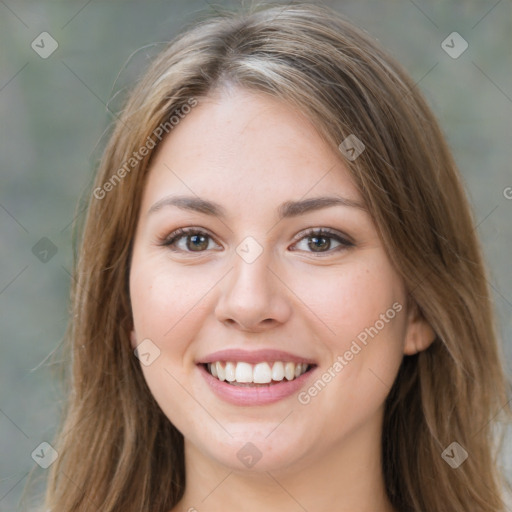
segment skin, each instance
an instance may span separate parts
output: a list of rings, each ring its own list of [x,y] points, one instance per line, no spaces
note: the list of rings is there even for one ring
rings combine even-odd
[[[363,207],[334,206],[278,221],[278,208],[283,202],[334,194],[363,204],[340,154],[327,146],[307,119],[279,100],[239,89],[229,89],[202,100],[162,143],[149,171],[136,232],[130,275],[130,289],[134,327],[131,335],[133,348],[148,337],[161,352],[151,365],[140,365],[150,389],[166,416],[184,434],[187,487],[183,499],[171,512],[192,510],[207,511],[227,510],[332,511],[335,502],[337,511],[386,512],[394,510],[386,497],[381,469],[380,441],[384,403],[404,355],[425,349],[433,338],[433,331],[409,304],[403,283],[386,254],[371,217]],[[246,407],[229,404],[214,395],[195,364],[198,358],[224,348],[278,349],[316,360],[317,366],[302,390],[306,390],[346,352],[357,335],[375,323],[396,302],[403,308],[307,405],[300,403],[296,394],[272,404]],[[151,206],[164,197],[175,194],[197,196],[220,203],[228,211],[225,220],[169,205],[149,214]],[[355,244],[349,248],[332,239],[315,252],[306,233],[300,240],[293,238],[308,228],[333,228]],[[160,243],[179,227],[196,227],[210,234],[200,251],[194,251],[190,235],[177,241],[177,253]],[[249,235],[264,249],[261,255],[250,265],[236,253],[236,247]],[[263,455],[252,468],[245,468],[236,453],[250,440]]]

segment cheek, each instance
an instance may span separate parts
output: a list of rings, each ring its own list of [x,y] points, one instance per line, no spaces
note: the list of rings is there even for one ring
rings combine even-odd
[[[322,392],[323,384],[304,390],[319,408],[328,408],[333,402],[340,406],[332,414],[340,421],[346,421],[346,410],[353,411],[353,421],[358,423],[378,409],[389,392],[403,357],[403,346],[406,329],[405,294],[401,281],[385,258],[360,259],[360,261],[346,270],[335,269],[329,279],[308,282],[309,296],[313,302],[311,306],[322,320],[324,336],[320,338],[328,349],[330,360],[319,376],[329,383]],[[310,399],[306,396],[303,403]]]
[[[135,328],[138,340],[142,337],[154,338],[160,344],[167,345],[176,341],[184,339],[182,331],[192,328],[196,323],[189,320],[202,312],[201,299],[213,284],[208,282],[213,280],[202,274],[200,279],[197,272],[187,272],[187,268],[177,270],[169,264],[165,265],[160,261],[147,259],[139,264],[135,259],[130,276],[130,294]]]
[[[351,341],[377,323],[378,330],[396,340],[400,339],[399,333],[403,333],[403,322],[397,317],[401,317],[392,306],[396,303],[402,305],[404,293],[399,278],[385,258],[379,257],[375,254],[368,254],[367,256],[347,265],[326,270],[321,276],[319,272],[313,273],[302,273],[301,278],[294,287],[298,295],[312,312],[318,323],[317,333],[321,335],[320,339],[338,353],[347,349]],[[381,314],[386,321],[382,324]]]
[[[199,318],[204,312],[201,299],[206,293],[209,279],[194,279],[194,272],[177,271],[169,263],[146,255],[139,260],[134,256],[130,277],[130,296],[137,343],[149,338],[158,348],[159,354],[150,365],[141,364],[142,371],[153,396],[166,415],[180,431],[183,428],[192,428],[197,418],[201,417],[188,392],[181,383],[187,382],[192,366],[189,349],[191,341],[196,337],[202,323]]]

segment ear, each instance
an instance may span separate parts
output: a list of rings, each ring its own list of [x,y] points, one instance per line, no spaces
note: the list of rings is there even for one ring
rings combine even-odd
[[[436,335],[434,331],[423,315],[415,300],[410,300],[408,306],[408,311],[407,328],[405,337],[404,352],[405,355],[413,355],[426,349],[432,344],[436,337]]]

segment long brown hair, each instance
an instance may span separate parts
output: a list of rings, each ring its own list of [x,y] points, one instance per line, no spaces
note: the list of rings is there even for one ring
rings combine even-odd
[[[365,144],[365,150],[355,161],[340,154],[364,197],[389,257],[405,282],[409,295],[437,334],[430,348],[404,359],[386,403],[382,439],[383,469],[388,497],[398,511],[504,512],[503,489],[507,485],[499,471],[498,450],[494,429],[500,414],[508,414],[507,387],[501,363],[486,275],[468,204],[454,162],[437,123],[416,86],[399,65],[366,34],[328,8],[303,4],[256,7],[245,13],[225,13],[197,22],[161,52],[130,95],[107,144],[90,197],[72,286],[72,316],[68,336],[72,367],[69,377],[69,395],[63,423],[54,444],[60,456],[50,469],[45,508],[50,511],[163,512],[172,509],[183,494],[185,483],[183,437],[163,414],[150,393],[128,338],[132,326],[128,279],[132,244],[145,176],[161,137],[162,125],[172,138],[172,116],[227,84],[283,99],[308,116],[333,149],[352,134]],[[470,456],[455,470],[441,456],[452,442],[458,442]]]

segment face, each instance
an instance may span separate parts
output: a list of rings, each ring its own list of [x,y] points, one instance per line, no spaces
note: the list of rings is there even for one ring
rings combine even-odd
[[[396,375],[404,352],[412,353],[420,337],[417,324],[407,308],[404,285],[385,252],[374,225],[344,163],[342,154],[330,149],[306,119],[279,100],[240,90],[204,99],[177,125],[159,149],[146,181],[134,245],[130,276],[130,292],[133,315],[132,345],[140,347],[141,368],[151,392],[167,417],[184,435],[187,447],[215,463],[242,471],[261,456],[253,470],[276,470],[302,466],[333,452],[340,452],[365,435],[377,436],[381,425],[383,404]]]

